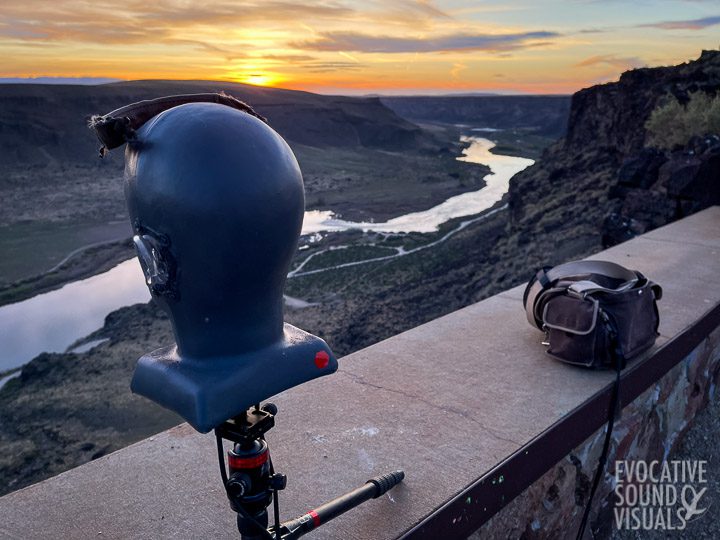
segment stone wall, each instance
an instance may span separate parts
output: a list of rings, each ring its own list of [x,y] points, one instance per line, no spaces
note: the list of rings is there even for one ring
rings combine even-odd
[[[615,484],[615,460],[663,460],[671,457],[678,443],[691,425],[695,415],[712,400],[717,399],[716,389],[720,379],[720,328],[716,328],[705,340],[660,379],[624,408],[614,428],[607,469],[595,495],[588,529],[598,538],[607,538],[614,528]],[[604,425],[493,517],[471,536],[470,540],[493,538],[520,538],[528,540],[574,538],[579,527],[605,436]],[[592,537],[586,531],[586,538]]]

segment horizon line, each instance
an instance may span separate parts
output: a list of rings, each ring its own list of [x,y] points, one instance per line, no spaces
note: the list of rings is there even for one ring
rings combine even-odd
[[[204,79],[200,78],[178,79],[158,78],[130,79],[121,79],[109,77],[72,77],[39,76],[35,77],[0,77],[0,85],[77,86],[102,86],[110,84],[141,82],[202,82],[232,84],[251,88],[283,90],[331,96],[366,97],[482,97],[501,96],[569,96],[573,93],[544,93],[528,92],[520,90],[475,90],[451,91],[428,89],[420,89],[416,91],[405,89],[395,91],[390,89],[367,92],[355,92],[351,91],[344,93],[342,88],[329,91],[312,91],[288,87],[257,85],[226,79]]]

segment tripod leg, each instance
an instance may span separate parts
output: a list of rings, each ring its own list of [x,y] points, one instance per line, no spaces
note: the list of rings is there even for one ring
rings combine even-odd
[[[319,507],[297,518],[284,523],[281,527],[281,536],[283,540],[293,540],[311,531],[330,520],[352,509],[371,498],[378,498],[404,479],[404,471],[395,471],[372,479],[365,483],[366,484]]]

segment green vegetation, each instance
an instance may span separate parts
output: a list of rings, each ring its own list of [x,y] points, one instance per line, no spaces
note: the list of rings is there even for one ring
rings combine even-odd
[[[396,250],[372,245],[356,246],[348,245],[326,251],[315,256],[307,262],[303,268],[304,271],[327,268],[347,263],[377,258],[397,254]]]
[[[711,96],[703,92],[696,92],[691,94],[689,102],[685,105],[681,104],[672,96],[653,110],[645,126],[648,132],[648,144],[667,149],[671,149],[678,145],[685,146],[693,136],[701,136],[712,133],[720,134],[720,95]]]

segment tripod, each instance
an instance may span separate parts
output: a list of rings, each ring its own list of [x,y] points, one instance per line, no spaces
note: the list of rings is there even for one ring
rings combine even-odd
[[[267,443],[264,438],[265,433],[274,426],[274,419],[278,409],[273,403],[266,403],[262,408],[258,405],[223,423],[215,429],[221,475],[231,507],[237,514],[237,524],[242,540],[294,540],[347,511],[372,498],[378,498],[404,479],[404,471],[397,471],[368,480],[364,485],[294,519],[280,523],[278,493],[286,487],[287,479],[283,474],[275,473]],[[234,447],[227,454],[229,474],[226,470],[223,439],[231,441]],[[268,507],[272,502],[274,511],[274,525],[268,528]]]

